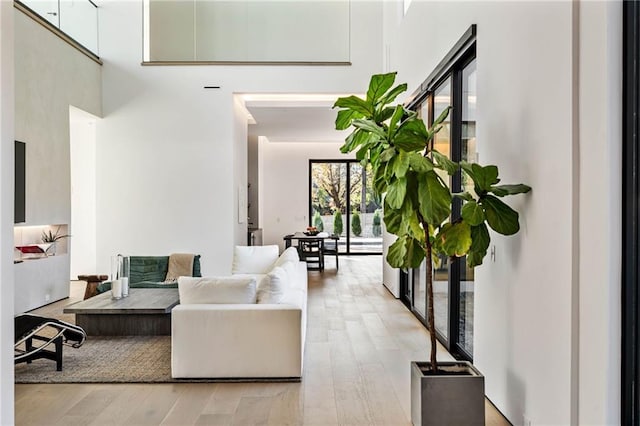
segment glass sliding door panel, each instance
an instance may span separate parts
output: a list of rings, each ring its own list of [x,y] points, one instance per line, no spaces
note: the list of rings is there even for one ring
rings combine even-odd
[[[463,69],[462,76],[462,161],[477,162],[476,131],[476,61],[474,60]],[[461,348],[470,355],[473,355],[474,296],[474,269],[467,266],[465,257],[460,262],[460,293],[459,332],[458,341]],[[463,174],[462,191],[473,191],[473,182]]]
[[[349,216],[350,244],[349,251],[352,253],[382,253],[382,248],[381,223],[382,219],[381,204],[373,189],[373,177],[370,164],[364,169],[360,163],[350,163],[350,193],[350,218]]]
[[[433,285],[434,297],[434,306],[435,324],[436,330],[448,340],[449,292],[449,272],[450,264],[449,260],[446,256],[442,256],[436,261],[434,261],[434,281]],[[451,105],[451,85],[450,78],[444,82],[434,91],[433,108],[433,119],[437,118],[447,107]],[[451,159],[451,136],[450,127],[451,113],[448,118],[442,123],[442,129],[434,136],[434,149]],[[441,170],[437,170],[443,180],[450,183],[450,179],[447,173]]]
[[[413,307],[416,313],[424,320],[427,318],[426,307],[427,309],[426,290],[426,262],[423,261],[419,268],[413,269],[413,282],[414,286],[413,291]]]
[[[311,194],[312,218],[311,223],[320,230],[332,234],[336,234],[340,235],[339,248],[340,252],[346,252],[346,228],[345,223],[346,219],[347,195],[347,163],[317,162],[311,163]]]

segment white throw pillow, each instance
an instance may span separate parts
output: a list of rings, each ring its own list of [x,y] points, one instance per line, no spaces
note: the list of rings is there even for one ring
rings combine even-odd
[[[293,262],[288,262],[284,265],[274,267],[261,282],[258,290],[257,299],[259,304],[276,304],[281,302],[284,297],[286,292],[290,286],[290,277],[292,276]]]
[[[178,285],[180,304],[249,304],[256,303],[256,296],[257,292],[255,279],[251,277],[185,277],[183,276],[178,278]]]
[[[232,274],[265,274],[269,272],[278,258],[279,253],[279,249],[277,245],[270,245],[268,246],[236,246],[234,252],[232,270]]]
[[[284,251],[276,261],[274,265],[275,266],[281,266],[287,262],[299,262],[300,260],[298,252],[296,248],[294,247],[289,247]]]

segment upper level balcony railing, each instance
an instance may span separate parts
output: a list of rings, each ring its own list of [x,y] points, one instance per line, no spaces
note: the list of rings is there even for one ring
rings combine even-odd
[[[66,35],[98,57],[99,55],[98,30],[98,7],[90,0],[16,0],[16,3],[23,5],[66,34]]]
[[[295,64],[350,65],[351,0],[143,0],[144,47],[143,62],[150,65],[204,63],[233,64]]]

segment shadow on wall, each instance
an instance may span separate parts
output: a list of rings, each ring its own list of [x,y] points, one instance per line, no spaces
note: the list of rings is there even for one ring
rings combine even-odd
[[[524,382],[513,370],[508,370],[507,375],[507,386],[509,398],[506,402],[504,414],[515,424],[520,424],[519,419],[523,421],[526,417],[528,419],[526,406],[524,404],[526,393]]]
[[[119,110],[125,106],[140,95],[145,91],[145,83],[136,77],[136,74],[128,71],[122,67],[105,61],[103,68],[103,75],[109,73],[111,81],[118,81],[118,90],[113,90],[103,93],[104,102],[103,103],[103,117],[107,117],[114,112]]]

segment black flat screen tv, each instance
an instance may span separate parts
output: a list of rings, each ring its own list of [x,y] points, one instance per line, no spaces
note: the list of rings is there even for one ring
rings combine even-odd
[[[24,223],[26,220],[25,214],[26,206],[25,200],[26,182],[26,144],[23,142],[15,141],[15,174],[14,219],[14,223]]]

